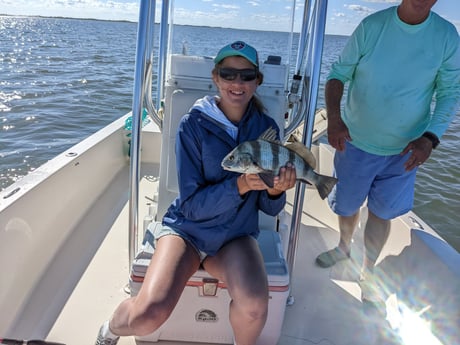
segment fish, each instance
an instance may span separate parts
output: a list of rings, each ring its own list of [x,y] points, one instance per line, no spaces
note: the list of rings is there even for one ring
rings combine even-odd
[[[296,175],[296,179],[302,182],[315,186],[321,198],[325,199],[338,181],[335,177],[323,175],[315,172],[316,164],[316,159],[308,148],[300,142],[290,142],[283,144],[277,137],[277,132],[271,126],[260,135],[257,140],[247,141],[240,144],[224,157],[221,163],[222,168],[227,171],[242,173],[258,174],[267,186],[272,188],[274,184],[274,177],[279,174],[279,169],[289,163],[295,167]]]

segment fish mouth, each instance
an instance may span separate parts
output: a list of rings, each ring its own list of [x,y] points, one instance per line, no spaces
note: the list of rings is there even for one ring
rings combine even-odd
[[[224,170],[231,171],[236,171],[237,169],[237,168],[231,165],[221,164],[221,166]]]

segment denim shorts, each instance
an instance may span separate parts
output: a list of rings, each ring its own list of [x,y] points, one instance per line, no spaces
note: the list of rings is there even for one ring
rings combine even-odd
[[[337,215],[350,216],[356,213],[366,200],[368,208],[371,212],[382,219],[389,220],[406,213],[412,209],[413,205],[415,179],[417,168],[410,171],[405,171],[404,164],[411,154],[401,155],[381,156],[368,153],[359,149],[347,142],[345,151],[336,151],[334,158],[334,176],[339,180],[328,198],[330,207]]]
[[[154,229],[153,233],[154,239],[154,246],[156,247],[158,239],[162,237],[167,235],[171,235],[178,236],[182,238],[187,242],[195,249],[198,254],[200,258],[200,262],[203,262],[207,255],[205,252],[199,250],[194,244],[190,237],[189,237],[185,234],[180,233],[170,227],[166,225],[164,225],[158,224]]]

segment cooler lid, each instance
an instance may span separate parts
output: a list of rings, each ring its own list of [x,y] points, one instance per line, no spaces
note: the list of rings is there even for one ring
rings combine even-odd
[[[283,254],[280,237],[278,232],[270,230],[261,230],[258,239],[259,246],[263,256],[267,273],[269,285],[272,286],[280,286],[289,285],[289,275],[286,261]]]

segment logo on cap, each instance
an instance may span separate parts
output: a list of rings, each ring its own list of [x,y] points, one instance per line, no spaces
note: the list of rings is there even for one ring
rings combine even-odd
[[[238,42],[235,42],[231,44],[231,48],[235,49],[236,50],[240,50],[244,48],[245,47],[245,43],[240,41],[236,41]]]

